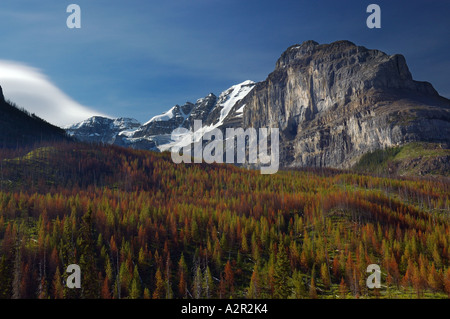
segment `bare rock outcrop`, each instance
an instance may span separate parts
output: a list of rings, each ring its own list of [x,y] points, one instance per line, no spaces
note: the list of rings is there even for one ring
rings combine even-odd
[[[243,121],[245,127],[279,127],[281,134],[280,163],[288,167],[302,167],[306,166],[343,168],[352,166],[364,153],[377,149],[399,145],[414,141],[440,142],[448,145],[450,141],[450,101],[440,96],[429,82],[414,81],[403,56],[398,54],[389,55],[377,50],[370,50],[347,41],[341,41],[321,45],[313,41],[307,41],[300,45],[290,46],[277,61],[275,69],[265,81],[259,83],[240,103],[245,106]]]

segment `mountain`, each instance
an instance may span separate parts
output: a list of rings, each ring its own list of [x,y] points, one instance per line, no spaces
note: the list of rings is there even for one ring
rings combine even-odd
[[[403,56],[398,54],[389,55],[377,50],[370,50],[347,41],[341,41],[321,45],[313,41],[308,41],[288,48],[277,61],[275,70],[248,95],[241,103],[246,105],[244,112],[244,127],[280,127],[280,162],[289,167],[303,167],[307,166],[347,168],[356,164],[362,155],[375,150],[398,146],[413,142],[437,143],[443,148],[448,148],[450,140],[450,101],[440,96],[430,83],[414,81]]]
[[[51,141],[58,141],[69,140],[69,138],[64,130],[52,125],[33,114],[29,114],[26,110],[20,109],[12,103],[5,100],[1,86],[0,89],[0,148],[14,148],[26,146],[30,146],[36,143]]]
[[[439,95],[430,83],[414,81],[404,58],[401,54],[389,55],[383,52],[356,45],[348,41],[339,41],[329,44],[320,44],[311,40],[288,48],[277,61],[273,72],[262,82],[245,81],[226,90],[217,97],[212,93],[193,104],[188,102],[181,106],[176,105],[166,112],[151,119],[136,130],[119,132],[115,144],[137,148],[163,151],[178,143],[171,140],[171,132],[177,128],[193,129],[193,120],[203,120],[203,133],[215,128],[224,129],[228,127],[259,128],[272,127],[280,129],[280,165],[284,167],[321,167],[344,168],[355,167],[361,160],[368,161],[363,156],[375,151],[393,148],[415,143],[414,149],[421,144],[420,158],[403,157],[395,163],[404,173],[411,167],[425,174],[450,159],[450,100]],[[73,136],[78,137],[82,134],[73,129]],[[88,137],[94,141],[96,137]]]
[[[65,128],[69,135],[74,137],[79,140],[96,143],[106,143],[129,147],[137,149],[142,149],[158,151],[167,149],[172,145],[171,134],[176,128],[184,128],[189,130],[193,130],[193,125],[195,120],[201,120],[205,127],[222,127],[225,125],[232,125],[233,122],[241,123],[243,108],[238,112],[232,113],[234,106],[246,96],[255,86],[254,82],[248,80],[233,86],[221,93],[218,97],[212,93],[203,98],[198,99],[195,103],[187,102],[183,105],[175,105],[167,111],[150,119],[149,121],[141,125],[135,120],[121,118],[116,120],[99,117],[93,117],[81,122]],[[121,125],[116,125],[116,123],[121,123]]]
[[[140,127],[140,123],[136,120],[131,118],[121,118],[113,119],[99,116],[95,116],[81,122],[64,128],[70,136],[75,136],[78,140],[82,141],[99,143],[112,144],[114,143],[119,133],[131,131]]]

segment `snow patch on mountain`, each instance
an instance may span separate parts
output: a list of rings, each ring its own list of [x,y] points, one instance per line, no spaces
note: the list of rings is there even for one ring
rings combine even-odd
[[[144,126],[149,124],[153,122],[164,121],[166,121],[173,118],[174,116],[174,111],[176,107],[177,106],[173,106],[170,110],[160,115],[155,116],[145,123]]]
[[[180,130],[171,135],[175,138],[170,143],[159,145],[158,148],[161,152],[169,150],[173,147],[182,147],[198,141],[207,133],[224,125],[226,119],[235,105],[242,100],[245,96],[251,92],[255,85],[255,82],[248,80],[231,87],[220,94],[217,104],[214,108],[221,108],[218,121],[212,124],[203,126],[195,131]],[[245,105],[236,110],[237,113],[241,112],[242,114]]]
[[[219,104],[222,108],[220,115],[219,122],[218,126],[222,125],[225,119],[228,115],[234,105],[245,97],[253,89],[255,82],[248,80],[242,83],[232,86],[231,88],[224,92],[219,96]]]

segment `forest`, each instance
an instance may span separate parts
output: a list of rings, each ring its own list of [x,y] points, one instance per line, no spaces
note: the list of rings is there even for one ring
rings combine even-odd
[[[276,175],[261,175],[258,170],[249,170],[226,164],[173,164],[169,153],[157,153],[110,146],[65,142],[54,142],[26,149],[0,149],[0,298],[27,298],[55,299],[72,298],[132,299],[208,298],[288,299],[314,298],[450,298],[450,184],[447,177],[386,177],[329,169],[280,170]],[[68,274],[66,270],[69,264],[78,264],[81,269],[81,289],[69,289],[65,284]],[[380,265],[382,285],[380,289],[368,289],[366,267],[371,264]]]

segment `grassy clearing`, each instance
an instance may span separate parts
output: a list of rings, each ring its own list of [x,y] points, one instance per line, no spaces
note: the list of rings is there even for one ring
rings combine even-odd
[[[364,154],[354,168],[358,172],[371,173],[377,175],[425,175],[441,175],[448,176],[450,172],[445,169],[443,170],[435,169],[433,161],[439,158],[444,158],[450,155],[450,150],[443,148],[440,144],[432,143],[422,143],[414,142],[402,146],[387,148],[383,150],[378,150]]]

